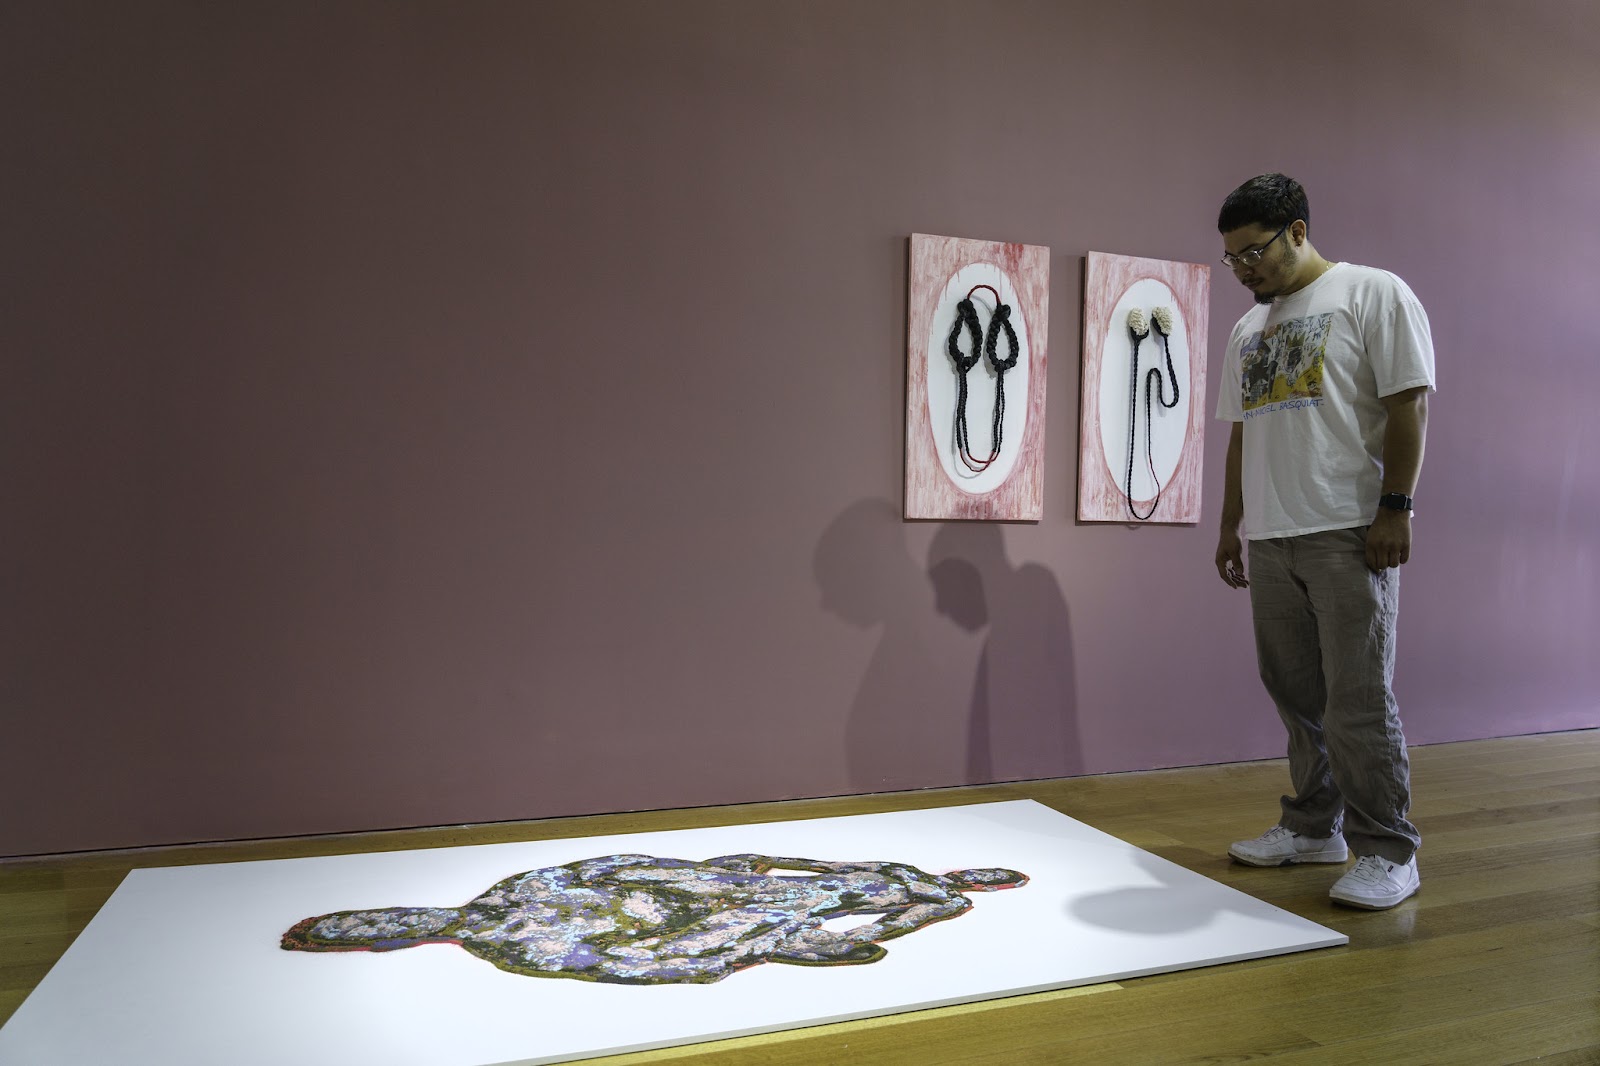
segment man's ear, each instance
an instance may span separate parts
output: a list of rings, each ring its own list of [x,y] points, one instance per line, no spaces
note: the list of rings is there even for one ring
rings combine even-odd
[[[1302,244],[1306,241],[1308,231],[1307,224],[1304,220],[1297,219],[1291,223],[1289,230],[1289,236],[1297,246]]]

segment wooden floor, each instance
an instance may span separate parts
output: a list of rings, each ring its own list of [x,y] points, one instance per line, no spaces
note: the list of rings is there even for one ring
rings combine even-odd
[[[1226,845],[1271,825],[1286,775],[1281,761],[856,798],[633,814],[476,827],[148,850],[0,863],[0,1022],[8,1019],[132,868],[652,831],[1031,798],[1207,876],[1349,935],[1349,946],[1109,984],[606,1059],[607,1066],[695,1061],[705,1066],[942,1063],[1218,1063],[1267,1060],[1278,1066],[1306,1063],[1600,1063],[1600,730],[1413,748],[1414,819],[1424,834],[1421,894],[1389,912],[1359,912],[1331,906],[1325,892],[1339,871],[1332,867],[1247,868],[1225,860]]]

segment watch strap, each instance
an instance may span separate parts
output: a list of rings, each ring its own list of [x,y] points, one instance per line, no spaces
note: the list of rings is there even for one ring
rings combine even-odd
[[[1398,511],[1409,511],[1414,509],[1414,502],[1413,498],[1397,491],[1383,494],[1378,502],[1380,507]]]

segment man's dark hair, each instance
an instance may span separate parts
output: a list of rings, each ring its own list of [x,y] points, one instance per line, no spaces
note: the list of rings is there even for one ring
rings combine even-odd
[[[1268,173],[1251,179],[1238,187],[1226,198],[1218,217],[1218,232],[1225,234],[1245,226],[1256,225],[1276,230],[1296,220],[1303,220],[1309,229],[1309,206],[1304,188],[1295,180],[1281,173]]]

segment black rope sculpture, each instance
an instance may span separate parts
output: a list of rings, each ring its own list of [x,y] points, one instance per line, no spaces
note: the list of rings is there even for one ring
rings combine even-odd
[[[1001,302],[999,294],[992,286],[981,284],[973,287],[957,305],[957,316],[948,338],[947,349],[958,375],[958,393],[955,421],[955,434],[958,453],[964,464],[975,473],[981,473],[999,457],[1002,447],[1003,420],[1005,408],[1004,374],[1016,366],[1020,355],[1020,344],[1016,333],[1010,322],[1012,307]],[[968,394],[967,373],[986,355],[996,377],[996,393],[993,411],[990,455],[982,459],[977,458],[971,451],[966,411]],[[988,289],[995,297],[996,307],[986,331],[981,328],[976,309],[970,297],[980,289]],[[1005,335],[1010,355],[1002,360],[998,353],[998,342],[1002,331]],[[959,340],[964,327],[971,340],[971,353],[961,352]]]
[[[955,421],[955,433],[957,449],[964,462],[971,466],[966,414],[968,391],[967,373],[979,362],[982,352],[983,334],[970,294],[957,303],[957,316],[948,338],[947,349],[954,363],[958,378],[958,392]],[[971,353],[966,355],[960,350],[959,339],[964,325],[971,338]]]
[[[1130,402],[1128,459],[1125,482],[1125,497],[1130,514],[1139,521],[1148,521],[1159,507],[1163,488],[1157,478],[1153,460],[1152,393],[1164,409],[1173,409],[1179,401],[1179,388],[1170,347],[1170,337],[1174,327],[1172,312],[1168,307],[1156,307],[1152,313],[1155,331],[1161,336],[1165,352],[1167,372],[1172,387],[1172,399],[1167,401],[1165,385],[1159,366],[1148,368],[1145,378],[1146,457],[1151,480],[1156,489],[1155,497],[1148,512],[1140,514],[1134,504],[1132,481],[1136,445],[1137,401],[1139,389],[1139,350],[1141,342],[1151,333],[1143,312],[1138,307],[1129,311],[1127,322],[1132,339],[1132,351],[1130,361]]]

